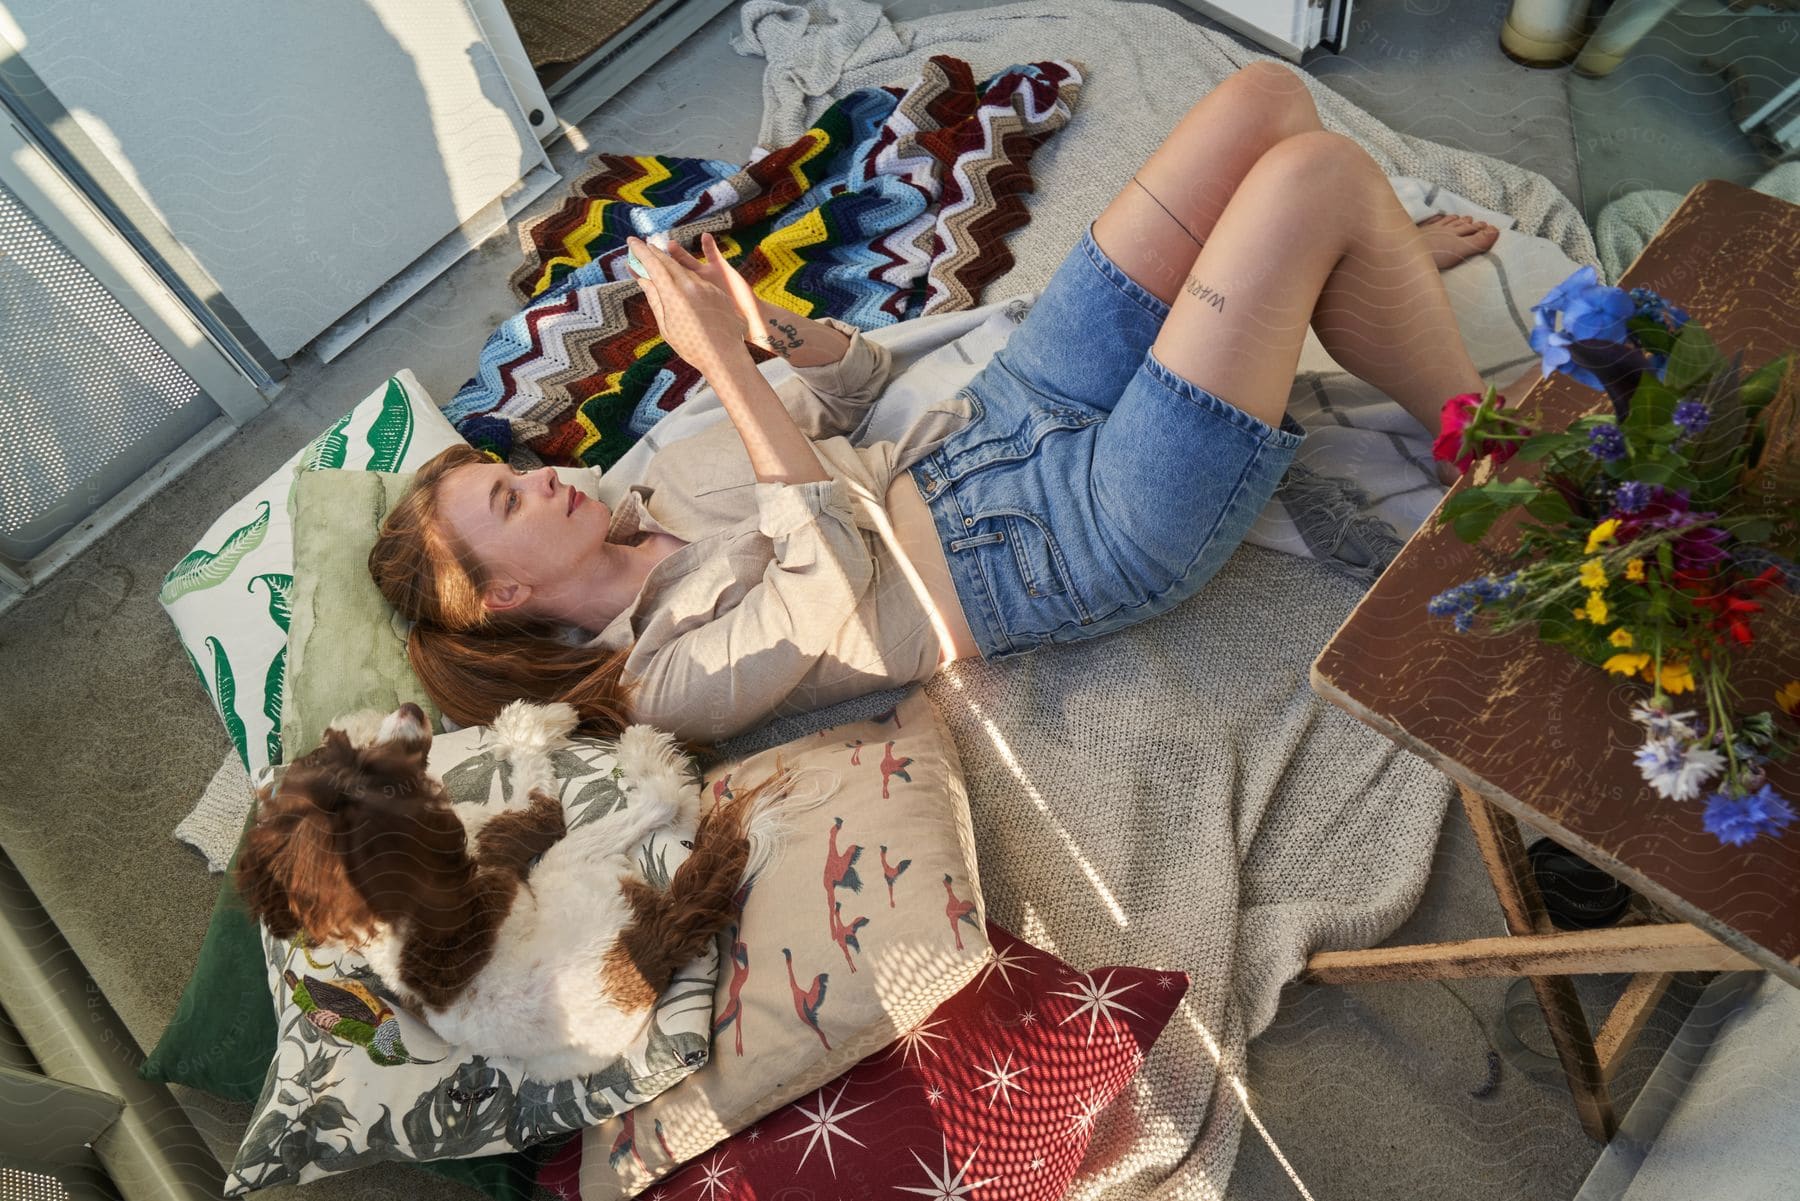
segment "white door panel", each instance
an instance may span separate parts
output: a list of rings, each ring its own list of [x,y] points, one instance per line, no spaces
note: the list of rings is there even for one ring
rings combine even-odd
[[[465,0],[232,0],[186,0],[179,4],[134,0],[0,0],[20,55],[91,139],[101,147],[277,357],[289,357],[547,160]]]
[[[1182,0],[1189,6],[1275,53],[1297,63],[1304,51],[1318,45],[1324,35],[1325,0]]]

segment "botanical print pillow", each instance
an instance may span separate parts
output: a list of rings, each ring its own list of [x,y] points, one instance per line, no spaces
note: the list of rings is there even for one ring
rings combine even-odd
[[[461,1158],[518,1149],[580,1129],[643,1103],[690,1075],[708,1060],[718,960],[714,947],[676,974],[655,1007],[642,1035],[613,1065],[580,1078],[551,1080],[523,1076],[514,1062],[468,1053],[439,1039],[427,1025],[380,994],[374,972],[354,953],[319,961],[304,944],[279,941],[259,926],[279,1031],[276,1053],[227,1183],[227,1196],[280,1183],[303,1182],[380,1161]],[[597,819],[625,803],[655,768],[643,752],[621,754],[617,741],[577,737],[550,756],[569,828]],[[485,726],[434,736],[428,763],[456,803],[512,800],[512,768]],[[640,846],[636,856],[644,876],[660,888],[687,857],[693,830],[653,832]]]
[[[292,581],[292,530],[286,501],[296,471],[343,468],[396,472],[413,470],[445,448],[463,441],[410,371],[402,369],[222,514],[191,551],[167,573],[158,598],[177,628],[179,639],[252,778],[270,763],[282,762],[280,723]]]
[[[720,939],[725,962],[715,994],[714,1054],[706,1066],[659,1098],[582,1133],[581,1196],[589,1201],[632,1195],[673,1168],[823,1084],[915,1027],[967,984],[991,957],[961,764],[953,741],[930,698],[915,686],[893,709],[875,719],[836,726],[707,771],[707,794],[727,795],[737,782],[763,779],[778,761],[827,782],[825,803],[796,816],[781,857],[749,883],[739,924]]]

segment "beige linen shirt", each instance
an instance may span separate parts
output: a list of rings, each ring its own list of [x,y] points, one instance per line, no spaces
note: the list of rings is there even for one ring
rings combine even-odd
[[[852,440],[893,370],[892,352],[845,321],[822,319],[851,338],[847,351],[837,363],[797,369],[775,389],[797,424],[812,440],[829,480],[789,484],[757,482],[740,434],[728,418],[658,450],[614,510],[608,541],[629,542],[646,532],[669,532],[687,542],[652,568],[633,603],[585,644],[614,651],[630,646],[623,679],[636,687],[633,716],[684,739],[715,742],[758,726],[774,716],[818,709],[844,699],[932,676],[942,651],[925,599],[910,583],[882,529],[888,525],[884,498],[893,479],[969,421],[973,411],[960,393],[928,407],[896,438],[858,447]]]

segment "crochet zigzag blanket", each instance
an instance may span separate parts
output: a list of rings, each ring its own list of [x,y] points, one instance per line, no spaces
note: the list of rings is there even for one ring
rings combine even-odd
[[[756,148],[748,165],[671,156],[599,155],[559,207],[520,228],[526,261],[510,281],[526,307],[489,334],[476,372],[444,409],[468,442],[515,466],[611,466],[658,420],[705,383],[661,338],[641,288],[626,266],[625,238],[663,233],[695,253],[705,231],[761,297],[806,317],[833,316],[866,330],[921,316],[976,306],[984,287],[1013,265],[1003,239],[1030,221],[1019,194],[1034,189],[1029,163],[1038,146],[1070,120],[1082,86],[1082,64],[1064,60],[1015,65],[977,83],[967,62],[943,55],[930,57],[913,85],[863,88],[834,102],[802,136],[780,149]],[[752,358],[765,362],[770,353],[751,346]]]

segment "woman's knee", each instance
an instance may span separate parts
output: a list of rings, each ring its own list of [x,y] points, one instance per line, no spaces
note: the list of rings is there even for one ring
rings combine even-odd
[[[1329,184],[1335,189],[1348,184],[1386,182],[1385,173],[1364,148],[1352,138],[1334,131],[1319,129],[1301,132],[1278,142],[1262,155],[1253,168],[1254,173],[1292,183]]]
[[[1282,64],[1269,60],[1258,60],[1238,69],[1226,81],[1245,91],[1258,112],[1271,128],[1277,141],[1322,128],[1316,105],[1307,84],[1298,72]]]

